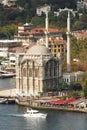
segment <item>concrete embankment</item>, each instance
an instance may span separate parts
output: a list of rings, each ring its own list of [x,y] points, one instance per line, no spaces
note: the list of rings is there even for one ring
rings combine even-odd
[[[17,104],[25,107],[32,107],[30,108],[41,110],[39,109],[44,110],[53,110],[62,111],[73,112],[86,113],[87,113],[87,108],[85,108],[81,109],[72,107],[73,108],[65,107],[57,106],[59,107],[55,106],[57,107],[53,106],[48,106],[50,107],[46,106],[34,106],[26,102],[20,102]]]
[[[79,108],[69,107],[71,108],[63,106],[62,107],[60,106],[53,106],[39,105],[40,106],[36,105],[35,106],[28,102],[24,101],[25,102],[17,102],[18,105],[29,107],[36,109],[50,110],[56,110],[63,111],[67,111],[71,112],[69,111],[74,112],[87,113],[87,107],[85,108]],[[11,98],[16,97],[16,88],[11,88],[13,89],[9,89],[1,90],[0,88],[0,95],[1,99],[3,97],[4,98],[13,97]]]
[[[11,88],[13,89],[3,89],[5,90],[1,89],[0,90],[0,97],[5,97],[3,98],[8,97],[15,97],[16,95],[16,88]]]

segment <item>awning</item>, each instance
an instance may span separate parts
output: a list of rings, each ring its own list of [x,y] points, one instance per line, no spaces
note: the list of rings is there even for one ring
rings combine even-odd
[[[67,100],[66,99],[65,104],[69,104],[77,100],[77,98],[71,98]]]
[[[64,104],[64,100],[60,99],[58,100],[54,100],[50,101],[50,105],[51,104],[63,105]]]

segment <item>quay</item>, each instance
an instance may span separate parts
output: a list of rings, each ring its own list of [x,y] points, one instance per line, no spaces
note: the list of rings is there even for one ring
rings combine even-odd
[[[6,90],[0,89],[0,104],[15,104],[16,103],[15,98],[16,94],[15,93],[16,89],[15,88],[13,89],[4,89]]]
[[[5,98],[12,97],[12,98],[16,96],[16,88],[11,88],[9,89],[3,89],[5,90],[1,89],[0,90],[0,98],[3,98],[1,97]]]
[[[45,110],[50,110],[61,111],[74,112],[83,113],[87,113],[87,108],[77,108],[65,106],[61,106],[47,105],[41,105],[37,106],[39,105],[34,105],[28,102],[24,102],[23,101],[16,103],[21,106],[28,107],[33,108],[31,109]]]
[[[16,88],[11,88],[13,89],[8,89],[2,90],[1,88],[0,93],[0,98],[10,99],[11,100],[15,100],[15,103],[21,106],[26,107],[30,107],[34,109],[38,109],[39,111],[39,109],[46,110],[54,110],[63,111],[74,112],[87,113],[87,107],[83,108],[78,108],[74,107],[67,105],[69,106],[59,105],[53,105],[45,102],[47,101],[44,99],[45,100],[41,99],[27,99],[26,97],[22,98],[21,99],[16,96]],[[87,99],[84,99],[84,103],[85,101],[86,103]],[[52,97],[51,97],[51,98],[55,99]],[[41,103],[42,100],[43,103]]]

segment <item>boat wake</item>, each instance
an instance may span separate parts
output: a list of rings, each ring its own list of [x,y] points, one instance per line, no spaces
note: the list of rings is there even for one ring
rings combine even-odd
[[[5,117],[3,116],[8,117],[10,116],[11,117],[24,117],[24,114],[0,114],[0,116]]]
[[[6,114],[4,115],[0,115],[0,116],[4,116],[8,117],[6,116],[15,117],[22,117],[31,119],[34,118],[32,119],[37,119],[38,118],[39,119],[44,118],[42,119],[47,118],[43,116],[37,117],[33,116],[35,117],[25,116],[25,114]]]
[[[9,114],[9,116],[18,117],[24,117],[24,114]]]

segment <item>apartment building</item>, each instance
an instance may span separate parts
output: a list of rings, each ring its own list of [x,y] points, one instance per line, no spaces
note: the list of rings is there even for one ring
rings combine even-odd
[[[2,4],[10,7],[10,6],[14,6],[16,1],[17,0],[0,0],[0,4],[1,2]]]

